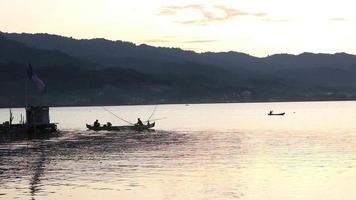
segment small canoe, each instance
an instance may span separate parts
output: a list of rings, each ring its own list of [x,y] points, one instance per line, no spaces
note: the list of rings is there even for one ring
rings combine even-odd
[[[154,127],[155,126],[155,122],[150,124],[144,125],[136,125],[118,126],[105,126],[107,125],[97,127],[91,126],[93,125],[86,124],[86,126],[89,130],[100,131],[125,131],[129,130],[138,131],[142,131],[150,129]]]
[[[268,113],[269,116],[281,116],[285,115],[285,112],[281,113]]]

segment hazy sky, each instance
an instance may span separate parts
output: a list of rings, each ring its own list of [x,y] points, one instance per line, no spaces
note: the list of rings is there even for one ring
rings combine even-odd
[[[222,0],[218,1],[206,0],[132,0],[128,1],[116,0],[0,0],[0,31],[7,32],[27,32],[31,33],[44,32],[79,38],[102,38],[129,41],[139,44],[144,43],[155,46],[176,47],[193,50],[200,52],[209,51],[238,51],[257,56],[264,56],[277,53],[290,53],[297,54],[303,52],[327,53],[344,52],[356,54],[356,2],[351,0]]]

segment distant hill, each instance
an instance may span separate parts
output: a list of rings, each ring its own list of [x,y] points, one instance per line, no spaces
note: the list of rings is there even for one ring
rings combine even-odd
[[[179,60],[183,62],[187,61],[186,57],[195,53],[191,52],[187,52],[179,49],[157,48],[145,45],[137,46],[132,43],[120,41],[111,41],[104,39],[79,40],[55,35],[43,34],[12,34],[2,33],[0,34],[9,39],[18,41],[35,48],[49,50],[58,50],[78,58],[102,64],[103,67],[114,67],[123,65],[128,68],[133,67],[138,68],[134,66],[140,62],[148,64],[154,64],[168,62],[175,62]],[[134,64],[130,63],[134,60]],[[188,61],[192,61],[190,58]],[[143,70],[145,66],[142,66]]]
[[[58,50],[73,56],[79,58],[109,66],[127,65],[127,67],[134,67],[131,61],[136,60],[136,66],[139,61],[150,61],[153,63],[176,62],[194,62],[207,64],[221,67],[226,69],[235,70],[240,70],[240,69],[264,71],[272,69],[299,68],[323,67],[324,68],[355,68],[356,64],[356,56],[344,53],[330,54],[322,54],[304,53],[299,55],[281,54],[272,55],[264,58],[259,58],[251,56],[247,54],[236,52],[226,52],[214,53],[210,52],[204,53],[196,53],[192,51],[186,51],[176,48],[168,48],[154,47],[146,45],[136,45],[130,42],[118,41],[112,41],[104,39],[84,39],[80,40],[56,35],[44,34],[30,34],[4,33],[0,32],[4,37],[21,42],[29,46],[35,47],[39,49],[54,50]]]
[[[344,53],[330,54],[322,54],[304,53],[299,55],[279,54],[260,58],[237,52],[203,53],[197,53],[174,48],[161,48],[144,45],[138,45],[128,42],[99,39],[79,40],[71,38],[48,34],[4,33],[0,32],[0,89],[10,92],[15,98],[10,99],[0,98],[0,106],[5,106],[10,103],[16,105],[23,104],[23,82],[25,69],[28,61],[34,65],[49,87],[49,94],[36,99],[36,101],[53,105],[83,105],[106,104],[140,104],[144,103],[225,102],[304,100],[337,100],[356,99],[356,56]],[[16,77],[10,80],[9,75]]]
[[[0,107],[15,106],[23,106],[27,66],[29,62],[34,66],[36,71],[39,76],[48,86],[48,93],[44,95],[38,94],[34,86],[30,82],[30,101],[34,104],[45,104],[62,106],[68,105],[129,104],[159,103],[178,102],[209,102],[214,100],[225,101],[230,95],[234,95],[246,89],[238,84],[238,80],[227,71],[211,66],[187,62],[169,63],[170,68],[159,74],[149,74],[119,67],[103,66],[79,59],[57,50],[50,50],[38,49],[0,36],[0,90],[5,94],[0,97]],[[189,73],[185,69],[189,69]]]
[[[31,48],[22,43],[11,40],[6,39],[0,35],[0,61],[4,63],[11,62],[21,63],[26,64],[30,61],[34,64],[38,66],[50,66],[67,64],[70,65],[78,65],[80,61],[77,59],[68,55],[57,50],[44,50]]]

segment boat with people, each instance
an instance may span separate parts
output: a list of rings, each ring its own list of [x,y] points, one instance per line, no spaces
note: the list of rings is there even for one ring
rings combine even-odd
[[[285,114],[285,112],[281,113],[273,113],[273,110],[272,110],[267,114],[270,116],[284,116]]]
[[[99,122],[97,118],[94,122],[93,125],[87,124],[86,123],[86,127],[90,130],[97,131],[145,131],[150,130],[152,131],[155,126],[155,121],[160,120],[166,118],[155,119],[151,119],[154,114],[156,110],[157,106],[155,106],[151,114],[148,119],[148,120],[144,121],[148,123],[144,124],[139,117],[137,120],[137,123],[131,123],[130,121],[126,120],[107,109],[108,108],[102,107],[105,111],[106,111],[114,116],[120,120],[128,124],[128,125],[117,126],[113,126],[111,122],[108,122],[102,126]],[[152,122],[153,120],[153,123],[149,123]]]
[[[101,126],[97,119],[93,125],[86,124],[86,126],[89,130],[98,131],[138,131],[153,130],[151,129],[155,126],[155,122],[151,123],[147,122],[147,124],[137,123],[132,125],[114,126],[109,122]]]

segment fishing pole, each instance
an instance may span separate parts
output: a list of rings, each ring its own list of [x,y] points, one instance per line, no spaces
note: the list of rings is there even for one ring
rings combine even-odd
[[[167,117],[165,117],[161,118],[155,119],[143,121],[144,122],[152,121],[156,121],[160,120],[167,119]]]
[[[116,117],[121,120],[129,124],[134,125],[134,124],[118,116],[104,107],[102,107],[102,108]]]
[[[149,121],[153,116],[157,108],[157,106],[156,104],[150,116],[147,121]]]

